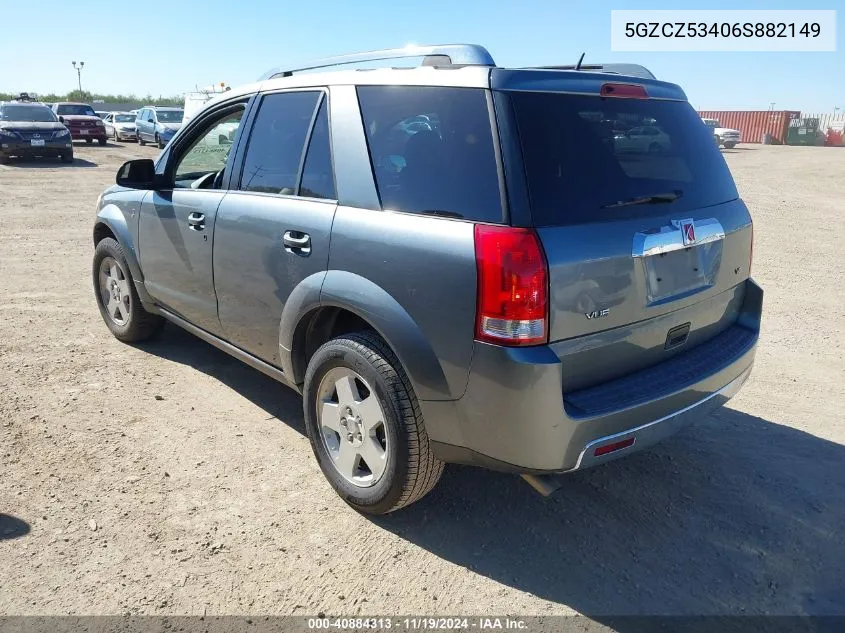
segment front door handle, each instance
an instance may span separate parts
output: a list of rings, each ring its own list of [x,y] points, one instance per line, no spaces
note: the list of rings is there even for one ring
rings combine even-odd
[[[188,222],[189,228],[193,230],[200,231],[205,228],[205,215],[197,212],[193,212],[188,215]]]
[[[283,243],[286,251],[299,255],[308,256],[311,251],[311,239],[308,234],[298,231],[286,231],[283,236]]]

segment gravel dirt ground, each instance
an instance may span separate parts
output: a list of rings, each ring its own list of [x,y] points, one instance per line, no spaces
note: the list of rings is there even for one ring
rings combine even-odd
[[[845,149],[747,146],[723,153],[755,218],[754,276],[766,290],[764,324],[755,370],[742,392],[724,409],[647,452],[566,478],[560,491],[544,499],[518,477],[450,466],[434,493],[405,511],[375,520],[358,515],[338,499],[322,476],[305,439],[300,402],[295,393],[171,325],[158,341],[134,347],[113,340],[96,310],[90,281],[93,207],[123,159],[157,154],[155,149],[109,143],[106,147],[76,145],[76,163],[31,162],[0,165],[0,589],[0,614],[443,614],[585,614],[597,620],[617,614],[845,614],[845,354],[843,350],[845,254],[838,228],[845,202]]]

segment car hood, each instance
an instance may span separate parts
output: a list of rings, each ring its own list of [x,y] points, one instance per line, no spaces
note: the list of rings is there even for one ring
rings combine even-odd
[[[59,122],[28,122],[2,121],[0,124],[0,128],[1,128],[13,131],[23,131],[46,130],[54,131],[62,129],[66,126]]]
[[[131,122],[113,122],[112,125],[119,128],[135,128],[137,124],[133,121]]]
[[[73,122],[92,121],[94,122],[103,120],[96,116],[84,115],[58,115],[62,116],[65,121]]]

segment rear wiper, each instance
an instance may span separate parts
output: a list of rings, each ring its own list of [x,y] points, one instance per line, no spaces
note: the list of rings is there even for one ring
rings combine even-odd
[[[647,204],[672,203],[683,195],[683,191],[677,190],[676,191],[634,198],[628,200],[605,204],[601,208],[609,208]]]
[[[443,217],[463,219],[464,217],[462,214],[454,212],[442,210],[432,209],[428,209],[419,212],[420,214],[425,215],[430,215]]]

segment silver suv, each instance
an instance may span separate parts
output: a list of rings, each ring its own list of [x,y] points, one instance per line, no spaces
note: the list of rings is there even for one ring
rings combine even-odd
[[[446,461],[533,475],[576,471],[643,449],[735,395],[752,368],[760,323],[762,291],[749,277],[752,253],[752,219],[712,138],[678,86],[657,80],[642,66],[616,65],[512,69],[497,67],[485,48],[451,45],[377,52],[323,60],[304,68],[274,70],[254,84],[217,96],[183,127],[157,160],[129,160],[99,202],[94,233],[93,282],[102,317],[114,336],[127,343],[150,338],[169,320],[301,393],[310,444],[325,475],[342,498],[361,512],[386,513],[418,500],[436,485]],[[308,72],[317,68],[405,57],[423,58],[420,67]],[[643,143],[634,131],[654,129],[661,142]]]

